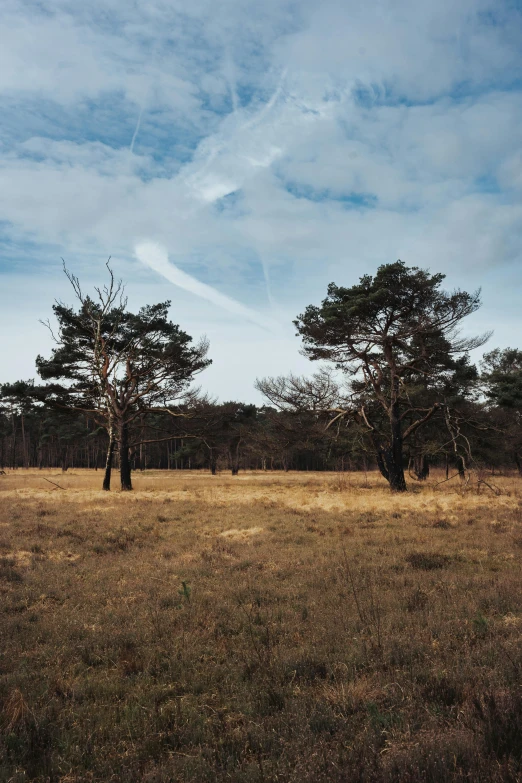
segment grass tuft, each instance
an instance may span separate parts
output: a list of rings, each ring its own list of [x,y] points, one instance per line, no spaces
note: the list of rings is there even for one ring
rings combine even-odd
[[[406,561],[415,569],[426,570],[433,570],[445,568],[451,563],[452,559],[450,556],[444,554],[428,552],[414,552],[405,557]]]

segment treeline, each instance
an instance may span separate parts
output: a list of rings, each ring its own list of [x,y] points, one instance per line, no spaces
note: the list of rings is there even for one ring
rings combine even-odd
[[[136,435],[140,442],[129,451],[131,470],[204,470],[214,473],[227,470],[236,475],[240,470],[365,471],[379,468],[375,456],[365,443],[365,433],[350,421],[342,420],[332,427],[329,416],[290,411],[280,411],[272,407],[231,402],[220,404],[206,402],[186,411],[182,426],[175,426],[163,416],[142,422]],[[5,384],[0,402],[0,469],[53,468],[65,471],[70,468],[104,469],[109,441],[107,432],[85,415],[74,411],[62,412],[31,402],[32,383],[16,383],[19,395],[25,385],[28,393],[24,405],[6,393],[14,388]],[[515,470],[522,476],[522,417],[519,409],[501,402],[468,403],[459,413],[460,443],[456,451],[452,435],[444,423],[435,421],[428,431],[405,448],[404,459],[409,476],[418,481],[428,477],[430,469],[436,467],[461,474],[473,467],[490,471]],[[477,377],[477,394],[493,388],[490,379]],[[522,352],[517,352],[517,374],[522,375]],[[497,352],[497,358],[505,360],[514,351]],[[118,453],[114,457],[115,468],[119,468]],[[463,463],[459,453],[470,456]]]
[[[313,361],[321,361],[321,369],[309,377],[285,376],[258,380],[256,386],[267,402],[262,407],[234,401],[219,404],[193,387],[194,378],[209,365],[207,341],[193,342],[191,337],[168,319],[169,302],[144,307],[137,313],[129,312],[121,282],[116,282],[108,264],[109,282],[92,297],[84,295],[78,279],[65,268],[78,302],[77,309],[58,303],[53,306],[56,325],[48,324],[55,342],[51,357],[35,359],[41,381],[20,381],[0,387],[0,468],[94,468],[103,471],[103,489],[110,489],[113,465],[119,469],[121,489],[132,489],[131,471],[153,469],[242,470],[365,470],[378,468],[395,491],[406,490],[406,477],[419,481],[426,479],[432,466],[444,467],[449,478],[455,473],[466,479],[474,469],[518,469],[522,474],[522,351],[511,349],[488,351],[476,366],[469,353],[485,344],[490,335],[463,338],[459,332],[461,322],[480,307],[479,293],[447,292],[440,287],[445,276],[397,263],[384,265],[349,288],[331,284],[320,306],[310,305],[294,322],[303,342],[303,351]]]
[[[240,470],[356,470],[373,467],[372,457],[358,449],[351,433],[324,432],[324,424],[298,415],[282,413],[272,408],[231,402],[222,404],[204,403],[187,410],[181,428],[160,416],[138,424],[135,435],[141,441],[130,449],[129,459],[133,470],[160,469],[180,470],[201,469],[216,473],[227,469],[236,475]],[[11,399],[8,403],[4,398],[0,420],[0,468],[83,468],[104,469],[109,440],[105,430],[77,412],[63,413],[28,403],[23,408]],[[117,452],[114,457],[115,466],[119,467]],[[30,395],[32,384],[26,384]]]

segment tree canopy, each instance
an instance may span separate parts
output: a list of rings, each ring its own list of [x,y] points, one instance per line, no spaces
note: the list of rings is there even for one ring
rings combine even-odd
[[[303,341],[303,353],[311,359],[329,361],[349,379],[348,405],[341,415],[355,415],[370,433],[380,470],[393,489],[401,492],[406,488],[403,466],[403,443],[432,418],[445,405],[445,392],[455,385],[456,373],[465,369],[468,351],[483,344],[488,337],[463,338],[458,330],[461,321],[480,307],[480,292],[470,293],[458,290],[448,293],[441,288],[444,276],[414,267],[409,268],[400,260],[394,263],[380,266],[374,276],[364,275],[357,284],[348,288],[331,283],[328,287],[327,296],[320,306],[310,305],[294,322]]]
[[[187,333],[168,319],[169,301],[143,307],[136,313],[129,312],[121,283],[116,282],[108,265],[110,280],[105,289],[97,289],[97,301],[83,294],[78,278],[66,271],[80,304],[78,310],[57,302],[53,308],[57,324],[56,330],[49,325],[56,344],[49,359],[38,356],[36,362],[42,380],[62,382],[48,384],[41,392],[48,404],[83,412],[90,415],[107,430],[109,437],[106,471],[106,489],[110,483],[112,451],[117,440],[119,445],[121,484],[123,489],[131,489],[129,453],[129,428],[137,419],[159,411],[173,415],[181,415],[176,407],[182,402],[195,375],[211,363],[207,358],[208,344],[204,339],[195,344]]]

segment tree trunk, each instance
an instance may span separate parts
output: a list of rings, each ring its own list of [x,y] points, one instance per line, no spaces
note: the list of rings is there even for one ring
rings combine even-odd
[[[405,480],[404,471],[402,464],[394,462],[392,468],[390,472],[390,477],[389,481],[392,491],[397,492],[405,492],[407,488]]]
[[[398,405],[392,405],[390,420],[391,428],[391,436],[390,461],[388,467],[390,488],[396,492],[403,492],[407,490],[404,473],[403,446],[402,427],[400,419]]]
[[[423,454],[417,454],[414,458],[413,467],[416,478],[421,481],[425,480],[428,478],[430,470],[429,461],[427,455]]]
[[[380,471],[383,476],[389,483],[391,490],[395,492],[403,492],[407,490],[404,473],[403,456],[403,444],[401,428],[401,423],[396,411],[392,410],[390,415],[391,435],[390,442],[385,445],[374,440],[377,463]]]
[[[21,430],[22,436],[23,458],[23,467],[26,468],[28,467],[28,460],[26,442],[25,429],[24,420],[24,416],[22,412],[21,417]]]
[[[391,489],[395,492],[403,492],[407,490],[402,459],[402,443],[399,451],[396,444],[392,444],[392,446],[380,449],[376,456],[380,471],[389,483]]]
[[[384,451],[381,446],[376,446],[376,458],[378,467],[381,473],[386,480],[389,481],[389,473],[386,462],[384,458]]]
[[[121,491],[128,491],[132,490],[131,473],[131,465],[129,456],[128,433],[128,425],[123,422],[119,425],[119,445],[120,471]]]
[[[520,456],[517,451],[514,454],[514,459],[517,466],[518,471],[519,475],[521,475],[522,477],[522,464]]]
[[[16,430],[15,417],[13,412],[12,415],[12,429],[13,433],[12,438],[12,463],[11,465],[12,469],[15,469],[17,465],[16,464]]]
[[[113,457],[115,446],[114,428],[111,423],[109,430],[109,441],[106,458],[105,471],[103,483],[103,490],[108,491],[110,490],[111,476]]]
[[[236,436],[231,440],[229,453],[230,453],[231,472],[233,476],[238,475],[239,469],[239,449],[241,438],[240,436]]]

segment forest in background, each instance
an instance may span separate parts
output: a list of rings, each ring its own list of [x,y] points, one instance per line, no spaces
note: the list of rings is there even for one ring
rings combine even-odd
[[[349,289],[331,284],[321,306],[311,306],[294,322],[309,358],[320,362],[320,370],[309,377],[290,376],[258,380],[257,387],[267,401],[262,407],[234,400],[220,404],[193,387],[194,377],[209,365],[207,341],[196,343],[168,318],[169,302],[143,307],[137,315],[129,312],[121,281],[116,281],[108,264],[109,281],[93,298],[83,293],[79,280],[64,267],[79,305],[77,310],[58,301],[53,307],[57,326],[47,323],[56,345],[50,358],[36,357],[41,382],[21,381],[0,386],[0,468],[91,468],[104,470],[104,489],[109,489],[112,466],[119,468],[122,489],[132,489],[131,470],[178,469],[230,470],[235,475],[240,470],[380,470],[395,491],[406,489],[404,474],[416,482],[426,479],[432,466],[443,467],[448,478],[457,473],[463,479],[473,470],[522,470],[522,351],[515,348],[489,350],[475,366],[469,352],[485,344],[490,335],[462,339],[458,326],[480,306],[479,293],[445,292],[441,287],[444,276],[398,263],[381,266],[374,276],[365,276]]]

